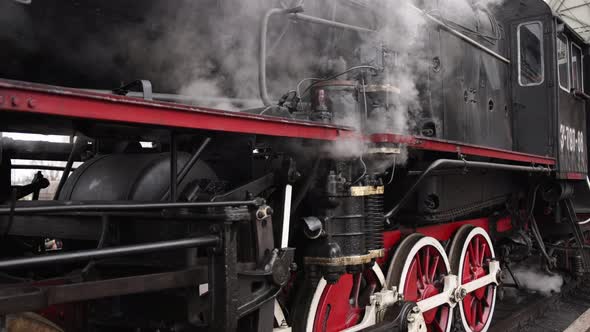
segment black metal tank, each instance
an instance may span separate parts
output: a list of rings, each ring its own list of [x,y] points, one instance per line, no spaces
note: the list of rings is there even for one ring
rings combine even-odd
[[[68,179],[60,195],[59,200],[114,201],[160,201],[170,186],[170,153],[149,153],[147,154],[114,154],[98,156],[86,162],[76,169]],[[178,192],[182,193],[193,182],[198,179],[216,179],[215,172],[204,162],[198,161],[178,187]],[[178,170],[182,169],[191,156],[187,153],[178,152]]]

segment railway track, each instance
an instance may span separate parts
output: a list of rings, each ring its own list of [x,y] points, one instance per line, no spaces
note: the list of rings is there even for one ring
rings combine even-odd
[[[563,292],[549,296],[545,296],[538,294],[518,294],[517,296],[509,295],[497,302],[495,315],[496,319],[489,332],[511,332],[515,331],[524,332],[560,332],[565,330],[590,308],[590,280],[586,281],[565,286]],[[586,332],[583,329],[579,332]],[[585,328],[590,329],[590,325]]]

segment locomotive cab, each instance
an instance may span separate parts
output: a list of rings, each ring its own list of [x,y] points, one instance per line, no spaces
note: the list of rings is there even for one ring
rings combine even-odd
[[[521,152],[557,157],[557,174],[558,179],[579,180],[585,178],[587,173],[587,149],[586,136],[587,120],[586,111],[588,96],[585,91],[584,72],[584,58],[589,51],[582,37],[553,14],[548,5],[541,1],[527,0],[507,3],[502,9],[502,14],[509,23],[511,40],[513,113],[514,123],[514,149]]]

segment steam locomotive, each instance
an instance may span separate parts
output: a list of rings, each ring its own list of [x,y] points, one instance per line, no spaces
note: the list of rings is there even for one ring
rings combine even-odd
[[[512,269],[531,259],[547,270],[581,278],[590,271],[588,222],[583,220],[590,214],[587,146],[587,44],[540,0],[515,0],[489,7],[478,2],[449,0],[394,4],[398,19],[373,1],[322,1],[314,15],[308,9],[312,4],[278,2],[260,13],[256,50],[261,106],[233,112],[198,106],[206,99],[153,92],[152,86],[175,90],[169,79],[139,80],[119,86],[120,81],[136,72],[131,62],[119,57],[112,75],[55,54],[51,40],[86,34],[84,30],[67,28],[71,19],[101,29],[114,21],[131,25],[144,9],[135,2],[112,5],[101,2],[20,3],[4,0],[2,6],[16,8],[39,29],[1,36],[4,46],[0,85],[0,132],[70,136],[69,144],[2,138],[0,146],[0,253],[0,310],[2,327],[12,331],[449,331],[453,328],[470,332],[487,331],[493,323],[496,299],[513,277]],[[295,85],[278,99],[276,77],[286,70],[272,52],[288,50],[290,63],[309,50],[292,48],[319,44],[331,51],[346,52],[309,78],[298,76]],[[407,43],[411,28],[384,35],[392,23],[399,25],[402,17],[423,21],[411,27],[422,42]],[[274,47],[289,28],[299,37],[321,34],[311,42]],[[10,176],[17,169],[39,170],[29,185],[15,186]],[[39,200],[40,193],[51,184],[56,189],[53,200]],[[50,169],[64,174],[53,184],[43,175]],[[115,87],[112,91],[85,90],[58,86]],[[24,163],[28,160],[60,161],[60,166]],[[37,47],[23,47],[23,39],[38,41]],[[231,105],[245,103],[238,94]]]

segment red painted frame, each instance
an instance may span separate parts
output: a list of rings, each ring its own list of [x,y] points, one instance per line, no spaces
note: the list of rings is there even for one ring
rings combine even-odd
[[[575,173],[572,172],[564,174],[566,175],[563,177],[568,180],[583,180],[586,178],[586,174],[580,173]]]
[[[404,236],[414,233],[420,233],[426,236],[432,237],[440,241],[445,241],[451,239],[458,229],[465,225],[471,225],[482,228],[488,232],[490,231],[490,218],[480,218],[478,219],[474,219],[436,225],[421,227],[415,229],[403,228],[392,231],[386,231],[384,234],[384,248],[386,248],[386,255],[378,260],[378,262],[382,267],[385,262],[389,262],[394,248],[398,244]],[[496,231],[499,233],[507,232],[511,230],[513,226],[511,217],[504,217],[495,221],[496,225]]]
[[[15,112],[107,121],[191,129],[297,138],[331,141],[344,138],[355,139],[362,139],[362,135],[352,128],[306,121],[288,119],[237,112],[232,112],[165,102],[149,101],[137,98],[96,93],[81,90],[7,80],[0,80],[0,116],[5,112]],[[555,159],[550,157],[527,154],[511,151],[429,138],[389,134],[377,134],[364,139],[377,143],[397,143],[405,145],[412,149],[446,152],[542,165],[556,165]]]
[[[342,138],[358,136],[352,128],[325,124],[244,113],[218,110],[165,102],[153,101],[122,96],[89,92],[81,90],[14,81],[0,80],[0,114],[4,111],[50,115],[88,119],[192,129],[299,138],[323,140],[334,140]]]
[[[534,164],[543,165],[556,165],[556,159],[550,157],[535,155],[500,149],[438,139],[424,137],[410,136],[391,134],[377,134],[370,137],[371,141],[375,143],[394,143],[403,144],[414,149],[454,153],[469,156],[479,156]]]

